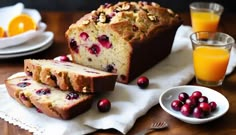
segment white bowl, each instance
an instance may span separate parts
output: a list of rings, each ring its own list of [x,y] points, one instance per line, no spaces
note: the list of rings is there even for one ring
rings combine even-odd
[[[220,117],[226,113],[228,111],[229,107],[229,103],[225,96],[215,90],[208,88],[200,86],[197,86],[187,85],[185,86],[181,86],[173,87],[169,89],[162,93],[159,99],[160,105],[166,112],[175,117],[187,123],[194,124],[200,124],[208,122],[216,119]],[[178,99],[178,97],[179,93],[184,92],[185,92],[190,95],[195,91],[199,91],[203,93],[201,94],[207,97],[209,102],[214,101],[215,101],[217,105],[217,109],[209,114],[207,117],[201,118],[195,118],[192,116],[184,116],[180,111],[176,111],[171,108],[171,102],[176,99]]]
[[[16,5],[0,8],[0,16],[3,18],[5,18],[0,21],[0,26],[4,28],[5,32],[11,19],[18,15],[22,13],[30,15],[33,18],[37,25],[37,30],[31,30],[14,36],[8,37],[0,38],[0,49],[11,47],[14,47],[22,44],[28,41],[44,32],[47,26],[45,23],[41,22],[41,16],[38,10],[34,9],[25,9],[23,4],[21,3],[14,4]]]
[[[11,47],[13,47],[21,45],[27,41],[31,40],[32,39],[37,36],[38,36],[44,32],[47,26],[45,23],[41,22],[38,25],[38,29],[36,30],[30,30],[21,34],[16,35],[11,37],[0,38],[0,49]]]

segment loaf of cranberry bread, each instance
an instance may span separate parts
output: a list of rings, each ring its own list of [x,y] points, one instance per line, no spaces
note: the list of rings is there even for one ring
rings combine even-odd
[[[35,80],[53,87],[57,87],[61,89],[62,90],[72,90],[80,92],[88,92],[92,93],[97,92],[110,91],[114,90],[115,82],[116,84],[117,75],[113,73],[109,73],[107,72],[101,71],[76,64],[71,62],[67,62],[51,60],[41,60],[29,59],[25,59],[24,62],[24,70],[27,75],[32,77]]]
[[[93,99],[93,94],[89,93],[81,93],[73,91],[62,91],[56,88],[45,85],[35,81],[30,77],[28,76],[19,76],[21,77],[17,77],[6,80],[5,83],[7,89],[10,96],[15,99],[20,103],[28,107],[32,107],[34,106],[42,112],[48,116],[67,120],[72,118],[86,111],[91,107]]]
[[[142,73],[169,55],[177,28],[182,24],[181,18],[170,9],[162,7],[156,3],[140,2],[120,2],[114,5],[105,3],[107,4],[101,5],[98,9],[87,14],[69,27],[65,34],[67,39],[69,48],[74,62],[87,66],[106,71],[116,73],[118,74],[117,81],[124,83],[128,83]]]

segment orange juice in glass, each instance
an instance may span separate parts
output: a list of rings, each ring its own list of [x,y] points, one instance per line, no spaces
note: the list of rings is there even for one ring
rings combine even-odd
[[[193,65],[195,73],[196,81],[198,84],[208,86],[218,86],[222,84],[224,79],[228,64],[230,57],[230,51],[235,41],[232,37],[224,33],[216,32],[195,32],[197,33],[193,33],[190,37],[192,43],[193,51]]]
[[[198,2],[194,2],[190,4],[191,21],[193,29],[194,32],[201,31],[207,31],[216,32],[218,27],[218,24],[220,20],[221,15],[224,9],[221,5],[216,3]]]

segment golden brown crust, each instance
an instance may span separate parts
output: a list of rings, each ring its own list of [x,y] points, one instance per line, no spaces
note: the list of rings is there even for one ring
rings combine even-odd
[[[78,98],[74,99],[66,99],[66,96],[71,92],[67,91],[62,91],[58,89],[45,85],[39,83],[33,80],[31,77],[27,76],[20,76],[22,77],[17,77],[6,80],[5,83],[9,95],[20,103],[28,107],[35,107],[41,111],[43,113],[51,117],[67,120],[72,118],[86,111],[91,107],[93,99],[93,94],[88,94],[76,93],[78,94]],[[37,91],[44,88],[46,88],[50,90],[49,94],[37,94]],[[19,86],[20,82],[23,85]],[[29,85],[25,85],[23,83],[28,84]],[[24,95],[23,97],[20,95]]]

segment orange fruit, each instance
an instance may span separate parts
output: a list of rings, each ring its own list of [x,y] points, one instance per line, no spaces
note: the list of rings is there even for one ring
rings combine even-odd
[[[8,25],[8,33],[7,31],[8,36],[14,36],[25,32],[31,30],[36,30],[37,25],[36,24],[36,23],[31,16],[30,16],[26,14],[21,14],[17,16],[12,19]]]
[[[5,33],[4,29],[1,27],[0,28],[0,38],[4,37]]]

